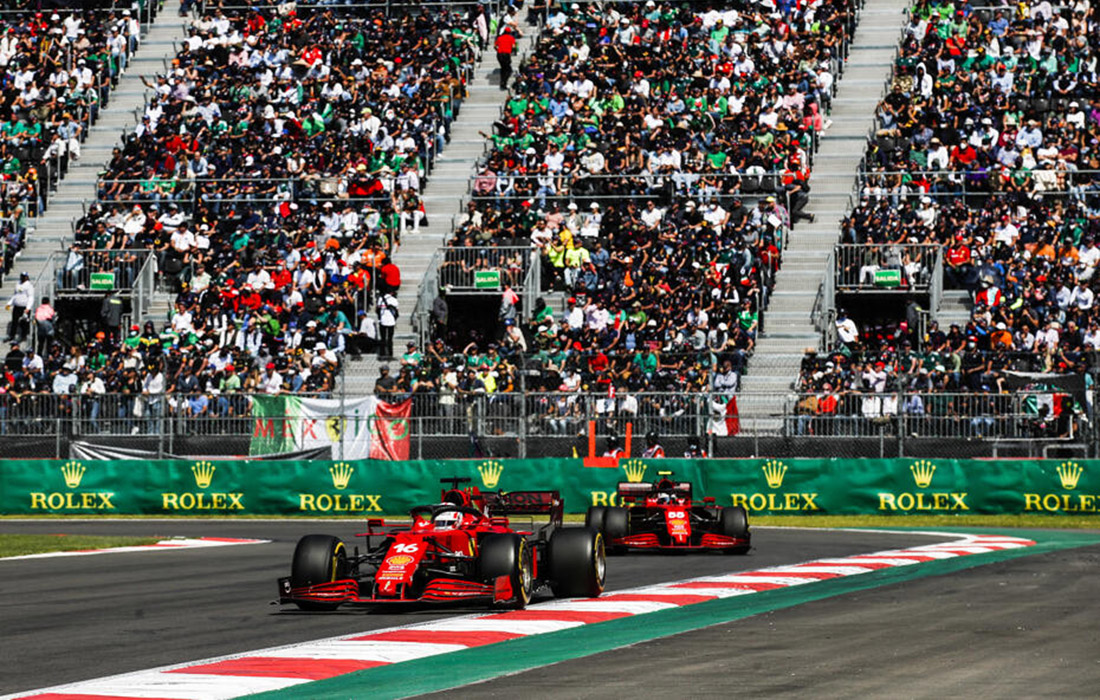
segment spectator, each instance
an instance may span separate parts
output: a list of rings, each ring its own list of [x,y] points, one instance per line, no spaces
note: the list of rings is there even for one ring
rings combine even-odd
[[[45,352],[52,342],[55,334],[56,313],[51,304],[49,297],[42,297],[41,303],[35,310],[34,314],[37,330],[37,345],[39,352]]]
[[[512,64],[512,54],[515,48],[516,42],[516,36],[514,33],[514,27],[505,25],[502,29],[495,41],[495,48],[500,69],[500,90],[506,90],[513,71]]]
[[[8,329],[7,342],[15,341],[21,343],[25,341],[29,332],[30,316],[35,294],[34,286],[27,272],[22,272],[13,295],[6,306],[12,313]]]
[[[378,300],[379,333],[378,356],[379,360],[390,360],[394,358],[393,339],[396,324],[399,314],[399,303],[396,297],[389,293],[384,293]]]

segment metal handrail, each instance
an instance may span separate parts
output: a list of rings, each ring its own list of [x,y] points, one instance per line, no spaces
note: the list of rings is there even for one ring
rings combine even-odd
[[[942,250],[942,246],[935,244],[899,244],[895,243],[873,244],[860,243],[856,244],[835,244],[833,260],[836,273],[834,284],[835,289],[846,291],[864,288],[885,288],[876,280],[875,273],[885,270],[898,270],[900,277],[896,289],[903,291],[928,291],[933,283],[933,270]],[[918,263],[920,267],[916,274],[909,274],[910,263]]]
[[[104,291],[94,289],[93,276],[98,273],[108,273],[113,275],[113,289],[126,294],[133,292],[139,285],[142,273],[150,258],[156,258],[154,251],[145,248],[129,249],[84,249],[75,247],[55,254],[50,260],[56,268],[49,266],[55,281],[55,294],[62,296],[100,296]]]

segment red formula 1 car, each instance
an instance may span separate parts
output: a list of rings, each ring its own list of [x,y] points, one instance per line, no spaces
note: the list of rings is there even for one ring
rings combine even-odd
[[[693,502],[690,482],[676,482],[670,479],[671,472],[659,472],[660,478],[654,483],[619,482],[617,491],[621,507],[592,506],[587,510],[586,525],[604,534],[609,551],[619,553],[629,548],[675,550],[716,550],[736,554],[746,554],[750,548],[750,535],[746,511],[742,506],[722,507],[716,505],[713,498],[705,498],[702,503]]]
[[[602,592],[605,579],[604,536],[589,528],[562,528],[563,503],[557,491],[482,492],[477,488],[458,488],[470,479],[442,479],[451,488],[443,490],[439,504],[418,507],[411,510],[412,525],[386,529],[381,519],[369,520],[366,537],[365,554],[350,553],[342,540],[328,535],[307,535],[297,543],[290,576],[279,579],[279,602],[308,610],[330,610],[342,605],[372,605],[420,602],[483,602],[511,609],[523,609],[536,591],[547,585],[556,597],[598,597]],[[549,515],[549,523],[527,531],[512,530],[508,520],[511,515]]]

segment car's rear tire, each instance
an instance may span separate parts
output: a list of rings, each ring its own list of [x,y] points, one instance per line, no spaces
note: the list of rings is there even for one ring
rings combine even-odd
[[[738,539],[745,539],[750,535],[746,510],[741,506],[726,507],[721,511],[720,518],[721,534]],[[750,545],[741,545],[728,549],[726,553],[737,554],[745,554],[750,550]]]
[[[585,525],[591,529],[598,530],[602,530],[604,517],[607,508],[604,506],[590,506],[586,512]]]
[[[327,535],[308,535],[300,539],[296,547],[292,561],[291,582],[292,588],[297,588],[331,582],[346,578],[348,569],[346,548],[343,542],[335,537]],[[298,602],[297,606],[303,610],[331,610],[338,607],[338,603]]]
[[[533,564],[530,550],[525,539],[519,535],[502,533],[489,533],[482,536],[479,541],[479,576],[488,583],[493,584],[498,576],[508,576],[514,596],[514,600],[501,606],[511,609],[523,609],[530,600],[533,593]]]
[[[549,577],[551,582],[551,589],[555,597],[597,597],[603,592],[606,576],[606,565],[603,534],[588,528],[569,528],[555,531],[551,537],[548,546]]]
[[[618,507],[607,507],[604,513],[602,530],[607,540],[608,554],[623,554],[627,548],[613,545],[614,541],[629,534],[629,512],[626,508]]]

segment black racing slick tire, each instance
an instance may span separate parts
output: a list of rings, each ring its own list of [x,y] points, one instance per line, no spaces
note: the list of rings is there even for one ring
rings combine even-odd
[[[720,530],[723,535],[739,539],[749,538],[749,529],[746,509],[741,506],[722,508],[720,516]],[[728,553],[737,554],[746,554],[750,548],[747,544],[727,549]]]
[[[525,539],[519,535],[500,533],[489,533],[482,536],[479,542],[479,574],[483,581],[492,585],[498,576],[508,576],[514,596],[512,601],[501,606],[510,609],[523,609],[531,599],[534,585],[532,553]]]
[[[603,591],[606,578],[606,563],[604,547],[604,538],[602,533],[586,528],[569,528],[555,531],[551,537],[548,546],[549,576],[554,597],[598,597]]]
[[[344,543],[336,537],[325,535],[309,535],[300,539],[296,547],[292,561],[291,580],[291,588],[297,588],[336,581],[347,577],[347,552]],[[339,606],[334,603],[298,602],[298,608],[305,610],[332,610]]]
[[[612,543],[619,538],[626,537],[629,533],[629,512],[626,508],[618,507],[607,507],[604,513],[602,530],[608,542]],[[620,554],[625,552],[625,548],[616,546],[608,543],[608,551],[611,554]]]
[[[603,523],[604,515],[607,509],[605,506],[590,506],[586,512],[585,521],[585,527],[599,531],[603,529]]]

